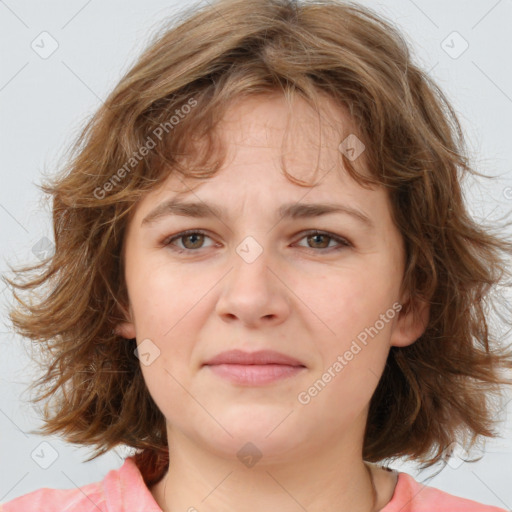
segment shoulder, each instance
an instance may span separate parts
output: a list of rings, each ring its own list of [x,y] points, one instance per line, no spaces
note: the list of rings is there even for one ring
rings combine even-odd
[[[77,489],[64,490],[44,488],[36,490],[12,500],[0,506],[0,512],[56,512],[65,510],[71,512],[91,512],[106,511],[105,504],[105,500],[100,490],[87,486],[82,489],[86,494],[84,495]]]
[[[421,483],[417,481],[409,474],[400,472],[394,494],[391,500],[380,512],[477,512],[507,512],[505,509],[480,503],[475,501],[453,495],[439,489]]]
[[[55,489],[41,488],[0,505],[0,512],[121,512],[130,510],[130,512],[161,512],[145,484],[139,471],[132,458],[128,458],[120,469],[110,471],[104,480],[75,489]],[[129,503],[129,508],[124,507]]]
[[[0,512],[60,512],[64,510],[71,512],[95,512],[108,510],[105,505],[106,498],[102,482],[87,485],[79,489],[56,489],[42,488],[16,498],[0,506]]]

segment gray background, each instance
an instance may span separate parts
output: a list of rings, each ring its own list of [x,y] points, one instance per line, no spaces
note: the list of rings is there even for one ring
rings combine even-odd
[[[62,161],[64,153],[90,115],[94,112],[144,47],[152,30],[159,26],[162,19],[177,11],[178,2],[158,0],[134,1],[67,0],[40,2],[20,0],[0,1],[0,132],[1,150],[0,224],[2,237],[0,271],[8,272],[7,261],[13,265],[37,261],[37,248],[44,237],[53,240],[49,214],[35,185],[44,173],[52,173]],[[368,1],[360,2],[379,11],[401,27],[412,46],[417,60],[437,80],[459,113],[476,166],[481,172],[500,176],[493,182],[470,181],[465,185],[472,212],[478,218],[492,221],[510,211],[512,206],[512,120],[512,73],[511,64],[512,32],[512,0],[451,1],[394,0],[387,2]],[[89,450],[64,443],[56,437],[43,438],[28,433],[39,425],[38,415],[27,400],[26,385],[35,375],[23,341],[10,331],[4,311],[10,295],[1,283],[0,291],[2,323],[0,337],[0,503],[40,487],[71,488],[102,479],[108,471],[121,465],[123,452],[107,454],[91,462],[83,462],[90,454]],[[419,472],[415,464],[395,462],[392,467],[408,472],[420,481],[454,494],[512,510],[512,401],[503,410],[502,439],[488,442],[484,449],[473,452],[484,456],[478,463],[466,463],[456,456],[440,474],[428,480],[435,470]],[[59,45],[51,55],[45,55],[53,46]]]

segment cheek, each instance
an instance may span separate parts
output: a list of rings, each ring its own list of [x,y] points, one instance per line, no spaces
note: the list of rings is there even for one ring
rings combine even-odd
[[[134,270],[131,275],[131,279],[127,279],[130,296],[138,328],[143,329],[150,327],[153,332],[159,336],[165,336],[173,327],[200,298],[201,294],[195,285],[193,277],[179,269],[166,264],[157,262],[150,265],[142,263],[138,265],[135,259],[132,266]]]
[[[326,335],[333,339],[346,340],[355,336],[367,327],[371,326],[378,320],[380,315],[390,309],[395,299],[395,285],[391,280],[379,278],[380,276],[361,270],[335,272],[320,280],[309,279],[296,287],[297,295],[302,298],[303,304],[313,312],[322,322]]]
[[[201,295],[186,279],[184,275],[175,271],[171,272],[168,268],[153,266],[147,269],[141,266],[140,271],[132,277],[130,293],[136,326],[136,333],[140,353],[144,342],[149,349],[151,364],[145,365],[141,357],[141,369],[150,392],[157,402],[160,397],[165,398],[166,394],[174,397],[172,401],[176,403],[176,396],[182,392],[178,382],[184,382],[188,376],[193,348],[194,326],[198,326],[197,315],[200,308],[197,304]]]
[[[319,389],[326,388],[318,402],[328,406],[330,400],[343,404],[353,411],[370,399],[384,369],[389,351],[389,341],[397,313],[393,307],[397,296],[396,283],[393,277],[383,271],[364,273],[362,270],[358,272],[333,273],[309,290],[308,301],[304,301],[309,309],[314,312],[322,322],[315,321],[312,325],[311,333],[321,357],[311,383],[318,382]]]

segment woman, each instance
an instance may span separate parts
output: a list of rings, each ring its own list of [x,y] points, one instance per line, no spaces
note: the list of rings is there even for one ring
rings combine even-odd
[[[459,442],[469,447],[479,436],[493,436],[490,398],[506,381],[499,370],[512,367],[512,355],[499,347],[486,326],[487,293],[509,275],[502,252],[511,250],[512,244],[470,219],[461,192],[461,174],[473,172],[466,159],[455,114],[436,85],[410,59],[406,45],[393,27],[365,8],[333,1],[319,3],[221,0],[190,12],[188,17],[159,36],[121,81],[81,135],[68,169],[42,188],[53,197],[56,252],[46,263],[43,277],[13,287],[32,289],[51,282],[51,292],[42,302],[11,310],[13,325],[24,336],[40,341],[52,358],[40,382],[40,400],[52,399],[44,433],[60,433],[70,442],[94,446],[97,455],[124,443],[138,452],[100,482],[74,490],[38,490],[4,504],[2,511],[177,510],[384,511],[500,511],[420,484],[410,476],[378,465],[382,460],[405,456],[429,466],[447,458]]]

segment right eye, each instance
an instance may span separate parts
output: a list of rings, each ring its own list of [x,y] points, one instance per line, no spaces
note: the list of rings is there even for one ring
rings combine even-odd
[[[170,238],[166,238],[162,243],[162,245],[167,246],[174,246],[170,248],[180,253],[193,251],[199,249],[204,248],[199,246],[204,241],[204,237],[211,238],[204,231],[200,230],[188,230],[183,232],[182,232],[175,235]],[[173,242],[179,240],[184,240],[183,248],[176,246]]]

